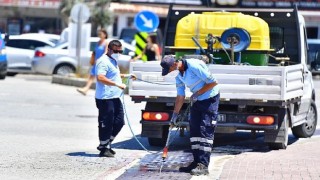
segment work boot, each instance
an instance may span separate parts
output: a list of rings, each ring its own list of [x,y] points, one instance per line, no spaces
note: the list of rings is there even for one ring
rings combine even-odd
[[[109,149],[104,149],[106,150],[102,150],[99,155],[101,157],[114,157],[114,154],[111,153]]]
[[[191,175],[195,175],[197,176],[201,175],[205,175],[209,174],[208,167],[202,164],[203,163],[198,163],[196,168],[192,169],[190,173]]]
[[[113,149],[112,150],[110,146],[103,145],[99,145],[97,148],[97,150],[102,151],[106,149],[108,149],[114,156],[116,153]]]
[[[114,156],[116,153],[113,149],[109,148],[109,150]]]
[[[194,160],[191,164],[186,167],[181,167],[179,168],[179,172],[181,172],[190,173],[192,169],[193,169],[197,167],[197,164]]]

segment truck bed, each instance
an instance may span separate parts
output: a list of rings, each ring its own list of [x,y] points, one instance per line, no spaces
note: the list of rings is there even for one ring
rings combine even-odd
[[[303,65],[299,64],[300,65],[280,66],[255,66],[233,65],[209,65],[209,68],[212,74],[217,78],[220,88],[220,98],[226,100],[244,100],[267,101],[285,101],[301,97],[303,94]],[[174,72],[164,77],[161,76],[161,67],[158,62],[137,63],[131,63],[130,72],[136,74],[138,78],[142,80],[131,81],[129,87],[129,96],[142,96],[146,98],[176,97],[175,76]],[[191,97],[191,93],[187,87],[186,96]]]

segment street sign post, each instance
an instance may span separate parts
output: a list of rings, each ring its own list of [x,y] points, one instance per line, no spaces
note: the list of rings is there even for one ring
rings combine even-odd
[[[83,24],[88,21],[88,20],[90,16],[90,11],[88,7],[85,4],[81,3],[77,3],[71,10],[71,18],[74,23],[72,25],[71,31],[72,33],[75,29],[76,31],[76,36],[69,36],[69,46],[70,47],[72,47],[72,42],[75,42],[76,44],[76,56],[78,63],[78,65],[77,70],[78,74],[82,75],[81,72],[81,47],[83,47],[82,44],[84,44],[82,41],[86,42],[85,44],[86,44],[90,43],[88,42],[89,38],[84,38],[81,36],[88,33],[83,32],[83,29],[87,29],[86,30],[89,28],[83,28]],[[72,53],[72,48],[70,48],[70,51],[68,52]],[[75,41],[74,39],[75,37]]]
[[[153,32],[158,28],[159,24],[159,19],[158,15],[151,11],[145,10],[136,14],[134,20],[134,24],[137,29],[141,32]]]

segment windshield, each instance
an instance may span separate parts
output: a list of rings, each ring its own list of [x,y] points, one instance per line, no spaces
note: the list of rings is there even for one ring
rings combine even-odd
[[[68,42],[61,42],[57,41],[57,43],[52,47],[55,48],[60,47],[62,45],[66,44]]]
[[[60,40],[56,39],[49,38],[48,40],[53,43],[56,44],[60,43],[59,42],[59,41]]]

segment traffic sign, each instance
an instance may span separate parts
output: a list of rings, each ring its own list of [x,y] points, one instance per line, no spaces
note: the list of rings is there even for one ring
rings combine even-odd
[[[156,30],[158,28],[159,24],[159,19],[158,15],[151,11],[145,10],[136,14],[134,20],[134,24],[137,29],[142,32],[152,32]]]
[[[79,23],[83,23],[87,22],[90,16],[90,11],[87,5],[86,5],[82,3],[77,3],[79,4],[74,5],[72,9],[71,10],[71,18],[76,24],[79,20]]]

